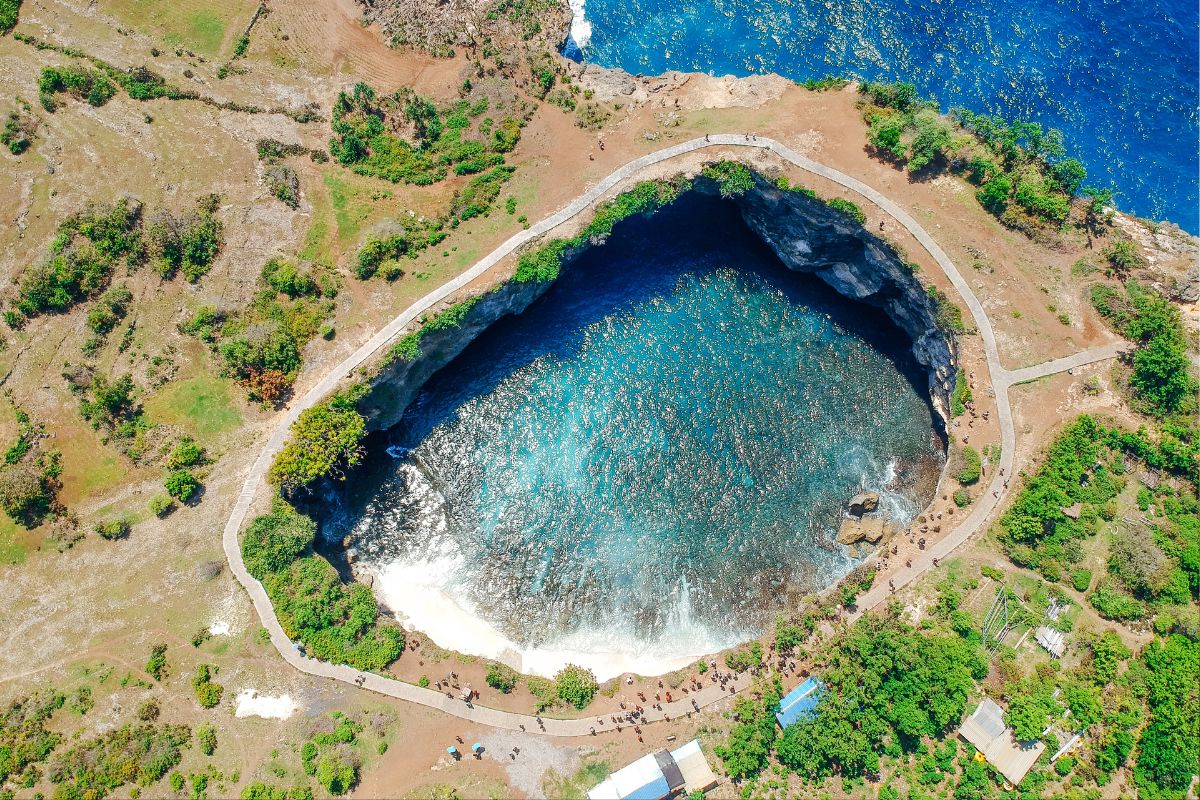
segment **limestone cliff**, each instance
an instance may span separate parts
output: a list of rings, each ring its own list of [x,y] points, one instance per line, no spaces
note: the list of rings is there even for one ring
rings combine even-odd
[[[755,188],[735,198],[745,221],[791,270],[814,274],[845,297],[880,307],[911,340],[914,359],[926,369],[931,402],[943,421],[948,419],[949,400],[954,381],[956,358],[952,337],[939,329],[934,303],[890,246],[843,213],[826,205],[822,200],[797,192],[780,189],[755,175]],[[714,184],[701,178],[696,185],[700,191],[717,192]]]
[[[909,336],[916,361],[926,369],[932,405],[945,420],[956,367],[952,341],[938,329],[933,305],[918,281],[909,274],[898,256],[883,242],[844,214],[800,193],[781,190],[756,175],[756,187],[735,200],[746,222],[774,251],[789,269],[815,274],[842,295],[880,308]],[[372,381],[372,391],[359,403],[371,430],[384,430],[396,424],[423,384],[437,371],[459,355],[477,336],[503,316],[521,313],[548,289],[551,284],[507,282],[484,294],[458,326],[427,331],[421,340],[421,354],[411,361],[397,360],[383,367]],[[564,270],[587,248],[588,244],[564,254]],[[696,190],[715,194],[716,186],[704,179],[696,179]]]

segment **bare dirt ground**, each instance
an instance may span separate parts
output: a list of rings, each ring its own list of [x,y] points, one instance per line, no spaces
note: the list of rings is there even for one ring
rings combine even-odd
[[[521,227],[501,210],[462,225],[442,247],[425,252],[396,283],[354,281],[345,267],[371,228],[409,210],[435,215],[446,207],[456,182],[416,188],[353,175],[338,166],[292,159],[301,181],[301,206],[294,212],[273,199],[262,185],[253,143],[264,136],[324,148],[328,122],[302,124],[280,114],[242,114],[187,101],[136,102],[121,94],[100,109],[71,101],[52,115],[36,107],[38,71],[70,59],[0,38],[0,111],[16,95],[33,103],[41,122],[33,149],[19,158],[1,154],[0,225],[0,293],[10,289],[24,267],[44,256],[59,221],[86,204],[130,192],[148,206],[182,210],[201,194],[220,193],[227,242],[212,271],[197,285],[159,279],[150,269],[124,278],[136,297],[137,345],[126,354],[106,350],[102,363],[144,376],[150,359],[166,353],[179,370],[176,380],[139,398],[153,420],[187,429],[215,456],[202,503],[157,521],[145,511],[147,499],[161,491],[162,469],[136,467],[84,423],[60,373],[86,337],[85,308],[38,319],[21,332],[5,331],[0,370],[13,402],[43,424],[64,459],[62,498],[82,517],[81,530],[121,512],[136,518],[131,537],[111,543],[92,534],[63,554],[48,545],[48,530],[0,524],[0,578],[9,605],[0,619],[0,698],[8,699],[40,686],[93,686],[99,702],[90,716],[63,725],[66,733],[117,724],[148,695],[162,698],[165,721],[217,723],[222,743],[212,763],[229,775],[222,794],[234,795],[252,779],[280,782],[299,776],[298,745],[335,710],[381,721],[377,738],[392,743],[384,754],[365,750],[360,797],[424,796],[440,784],[458,786],[465,796],[533,797],[592,761],[618,767],[647,751],[699,735],[709,746],[728,722],[717,713],[646,728],[641,742],[631,730],[568,743],[470,728],[451,718],[294,673],[261,641],[251,607],[226,571],[212,577],[205,563],[221,563],[220,530],[260,441],[278,415],[246,401],[243,390],[221,377],[210,353],[175,327],[201,304],[233,309],[250,299],[262,263],[275,254],[298,254],[341,271],[335,339],[311,343],[296,390],[302,391],[400,309],[475,261]],[[758,132],[870,183],[912,212],[967,274],[995,324],[1006,366],[1014,369],[1104,343],[1112,338],[1083,295],[1087,279],[1071,272],[1080,258],[1097,262],[1102,244],[1072,234],[1050,249],[1000,225],[974,202],[970,186],[951,176],[922,182],[868,156],[853,91],[813,93],[781,79],[733,80],[692,75],[682,85],[605,102],[613,117],[598,132],[578,128],[573,115],[543,103],[511,158],[519,170],[504,191],[530,221],[552,213],[621,164],[666,144],[711,132]],[[456,98],[468,62],[388,49],[351,0],[274,0],[254,31],[240,74],[217,78],[254,9],[249,3],[179,4],[168,28],[147,21],[170,18],[168,3],[26,0],[17,30],[57,44],[79,47],[120,67],[146,64],[176,83],[222,100],[293,108],[316,102],[327,117],[335,92],[363,80],[386,92],[406,85],[444,102]],[[1084,410],[1138,423],[1114,390],[1106,365],[1039,381],[1014,390],[1022,469],[1061,422]],[[531,699],[524,688],[507,697],[484,688],[483,664],[442,653],[426,642],[403,657],[394,671],[409,680],[453,668],[498,708],[528,709]],[[288,720],[234,717],[231,698],[244,688],[295,697],[300,710]],[[978,385],[975,411],[950,429],[955,446],[998,441],[986,386]],[[189,674],[200,661],[216,664],[229,699],[214,712],[201,711],[192,697]],[[168,643],[173,676],[150,689],[118,684],[125,672],[138,677],[153,642]],[[920,264],[922,277],[949,292],[950,286],[917,245],[866,205],[867,227],[892,237]],[[454,762],[445,751],[457,738],[486,745],[485,758]],[[926,513],[931,525],[952,526],[951,484]],[[965,370],[979,372],[983,353],[969,334],[960,342]],[[192,634],[217,621],[231,629],[193,648]],[[1159,253],[1160,269],[1185,266],[1192,254]],[[702,158],[663,167],[663,174],[698,171]],[[840,195],[835,186],[793,175],[824,196]],[[476,285],[492,284],[514,267],[510,259]],[[619,697],[600,698],[594,714],[614,711]],[[192,414],[187,402],[202,394],[215,400]],[[13,434],[8,406],[0,427],[6,446]],[[199,769],[206,759],[189,751],[182,769]],[[892,563],[902,563],[910,543],[901,535]],[[656,691],[656,680],[641,679],[627,691]],[[1095,373],[1101,393],[1084,393],[1083,380]],[[193,19],[206,10],[218,20]]]

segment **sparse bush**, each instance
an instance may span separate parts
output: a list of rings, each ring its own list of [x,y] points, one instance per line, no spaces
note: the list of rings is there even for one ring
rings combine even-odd
[[[145,671],[152,676],[155,680],[160,682],[166,678],[170,673],[166,657],[167,645],[160,643],[153,646],[151,650],[151,654],[145,666]]]
[[[298,174],[291,166],[284,164],[275,164],[268,167],[264,172],[264,182],[271,194],[292,209],[297,209],[299,205],[300,190]]]
[[[151,513],[158,518],[163,518],[169,515],[175,508],[175,500],[168,495],[159,495],[154,497],[149,501],[148,506]]]
[[[141,721],[146,722],[153,722],[160,716],[160,708],[157,700],[152,698],[145,701],[139,705],[136,714],[137,718]]]
[[[115,540],[125,538],[129,533],[131,529],[130,522],[122,517],[117,519],[96,523],[95,530],[101,537],[107,540]]]

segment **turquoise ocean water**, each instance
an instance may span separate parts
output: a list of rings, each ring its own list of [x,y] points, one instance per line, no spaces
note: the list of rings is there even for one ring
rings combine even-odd
[[[499,321],[430,381],[386,440],[375,444],[371,467],[353,480],[356,491],[345,510],[358,559],[381,576],[376,586],[386,600],[442,644],[462,646],[460,611],[488,625],[488,635],[514,650],[601,651],[631,657],[644,669],[732,644],[772,619],[786,592],[823,588],[854,565],[834,536],[844,501],[863,487],[882,489],[894,514],[907,516],[926,503],[942,459],[922,374],[914,371],[905,336],[877,311],[843,300],[816,279],[788,272],[744,226],[733,207],[714,200],[687,198],[648,221],[623,222],[609,243],[586,254],[526,313]]]
[[[742,75],[772,71],[799,80],[829,75],[914,82],[924,96],[934,96],[943,105],[1035,121],[1063,130],[1070,150],[1087,165],[1090,185],[1117,188],[1120,208],[1157,220],[1170,219],[1191,232],[1198,233],[1198,107],[1200,103],[1200,14],[1196,0],[763,0],[571,0],[576,16],[572,35],[586,42],[582,54],[572,41],[567,54],[637,73],[656,74],[668,69]]]

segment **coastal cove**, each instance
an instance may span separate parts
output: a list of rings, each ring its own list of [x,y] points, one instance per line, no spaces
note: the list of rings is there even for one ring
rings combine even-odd
[[[903,526],[930,501],[944,462],[941,415],[953,356],[936,326],[928,298],[890,250],[845,215],[802,193],[782,191],[755,175],[754,189],[724,201],[709,178],[655,215],[619,223],[608,243],[571,252],[554,284],[509,282],[484,295],[449,326],[426,326],[419,357],[392,361],[359,405],[375,430],[373,454],[345,485],[352,488],[324,528],[336,541],[348,534],[355,571],[400,620],[446,648],[502,660],[526,672],[549,675],[568,662],[585,664],[605,679],[628,671],[657,675],[758,635],[786,605],[839,580],[868,548],[848,550],[834,541],[846,499],[864,488],[884,492],[883,514]],[[830,285],[785,269],[778,252],[799,272],[816,272]]]

